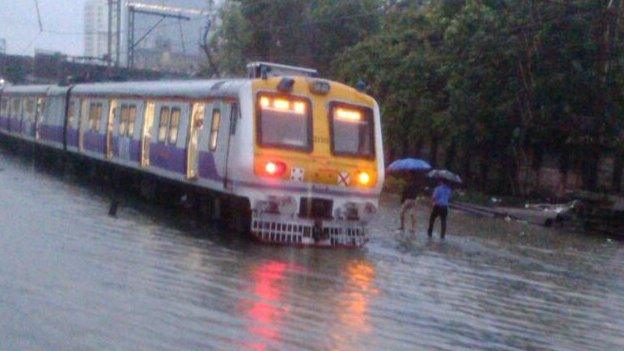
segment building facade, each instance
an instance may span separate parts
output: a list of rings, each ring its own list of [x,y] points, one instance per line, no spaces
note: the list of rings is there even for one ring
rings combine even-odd
[[[105,60],[108,58],[108,0],[89,0],[85,3],[84,10],[84,56]]]

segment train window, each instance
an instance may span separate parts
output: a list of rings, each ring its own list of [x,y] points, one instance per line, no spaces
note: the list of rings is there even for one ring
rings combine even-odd
[[[18,117],[19,115],[19,111],[21,102],[19,98],[15,98],[17,99],[13,99],[13,111],[12,116],[14,117]]]
[[[121,136],[125,136],[127,132],[126,133],[128,121],[128,108],[125,104],[121,106],[121,111],[119,125],[119,135]]]
[[[209,144],[210,150],[212,151],[216,150],[217,146],[218,138],[218,132],[220,124],[221,116],[220,110],[218,109],[213,109],[211,126]]]
[[[73,120],[75,116],[75,103],[74,101],[70,101],[69,103],[68,110],[68,117],[67,124],[71,126],[73,122]]]
[[[136,120],[137,107],[133,105],[132,105],[128,107],[128,119],[127,134],[129,137],[133,137],[134,133],[135,126]]]
[[[374,139],[373,116],[372,110],[369,108],[339,103],[330,103],[330,116],[331,142],[332,154],[337,155],[364,158],[370,158],[374,157]]]
[[[167,129],[170,122],[171,110],[168,106],[164,106],[160,108],[159,122],[158,141],[161,142],[165,142],[167,137]]]
[[[26,111],[27,118],[30,122],[34,122],[35,118],[35,102],[33,98],[28,98],[26,101],[25,109]]]
[[[34,103],[32,98],[28,98],[25,103],[25,108],[26,112],[29,116],[33,114],[34,112]]]
[[[290,96],[287,97],[279,95],[262,94],[258,96],[257,116],[258,120],[257,139],[261,146],[281,148],[296,149],[307,151],[311,151],[312,147],[312,125],[311,110],[309,100]]]
[[[102,103],[92,103],[90,104],[89,115],[90,129],[92,132],[99,133],[100,127],[100,123],[103,108],[102,107]]]
[[[37,101],[37,115],[43,117],[42,114],[45,107],[46,98],[38,98]]]
[[[231,105],[230,118],[230,134],[233,135],[237,132],[236,131],[237,122],[240,116],[239,113],[239,109],[238,104],[235,103]]]
[[[2,115],[6,115],[8,107],[8,99],[6,98],[2,98],[0,101],[0,113],[2,113]]]
[[[180,108],[172,108],[171,112],[171,116],[169,128],[169,143],[172,144],[176,144],[178,136],[179,124],[180,122],[181,112]]]
[[[95,126],[95,131],[99,133],[101,129],[101,126],[100,126],[102,118],[103,112],[103,105],[102,103],[98,103],[96,106],[96,112],[94,120]]]

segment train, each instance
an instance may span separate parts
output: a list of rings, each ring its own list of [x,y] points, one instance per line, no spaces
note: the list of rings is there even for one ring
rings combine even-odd
[[[235,79],[111,82],[47,85],[7,85],[0,88],[0,134],[4,139],[28,143],[53,152],[71,155],[201,189],[211,194],[210,198],[223,203],[233,200],[246,210],[236,212],[224,211],[221,216],[244,216],[246,230],[256,239],[264,243],[322,247],[362,247],[369,239],[369,224],[377,212],[384,178],[384,163],[380,111],[376,100],[359,89],[319,77],[315,70],[265,62],[255,62],[247,65],[247,76]]]

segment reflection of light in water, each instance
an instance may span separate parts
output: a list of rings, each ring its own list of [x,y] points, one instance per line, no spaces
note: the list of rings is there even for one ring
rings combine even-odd
[[[367,316],[369,293],[371,293],[371,281],[373,280],[375,271],[373,267],[370,263],[361,261],[355,262],[351,261],[347,267],[347,273],[348,285],[352,289],[347,295],[346,308],[340,316],[343,322],[360,332],[364,332],[370,330],[367,321]]]
[[[347,265],[345,275],[347,282],[345,286],[346,291],[339,295],[340,300],[338,309],[339,325],[333,328],[332,337],[337,343],[333,349],[340,350],[358,349],[355,345],[356,340],[364,333],[370,332],[371,328],[368,322],[368,309],[371,296],[375,295],[376,291],[372,285],[372,282],[375,276],[375,269],[368,261],[350,261]]]
[[[280,306],[283,290],[283,286],[284,274],[287,268],[287,264],[275,261],[270,261],[262,264],[253,271],[252,276],[254,286],[253,291],[255,299],[252,306],[246,313],[253,323],[248,329],[257,341],[247,345],[254,350],[263,350],[267,349],[267,342],[278,340],[280,336],[277,324],[278,325],[287,309]]]

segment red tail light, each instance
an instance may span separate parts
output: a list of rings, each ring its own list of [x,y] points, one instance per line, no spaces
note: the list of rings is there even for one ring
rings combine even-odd
[[[286,165],[282,162],[275,161],[271,161],[266,163],[265,168],[265,173],[270,176],[275,177],[279,177],[283,175],[286,169]]]

